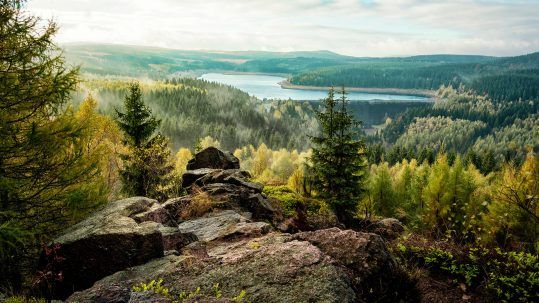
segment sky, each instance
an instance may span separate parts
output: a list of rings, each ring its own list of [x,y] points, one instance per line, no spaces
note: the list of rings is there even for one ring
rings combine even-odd
[[[347,55],[384,57],[426,54],[475,54],[501,56],[519,55],[539,51],[539,0],[423,0],[204,0],[28,0],[27,9],[32,13],[48,19],[52,18],[59,24],[60,30],[56,38],[59,43],[88,42],[139,45],[195,50],[254,50],[277,51],[328,50]]]

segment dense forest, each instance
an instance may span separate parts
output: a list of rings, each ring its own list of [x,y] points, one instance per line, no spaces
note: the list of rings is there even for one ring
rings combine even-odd
[[[210,136],[219,140],[224,148],[230,150],[250,144],[265,143],[274,148],[305,149],[308,145],[307,135],[316,131],[317,127],[312,108],[309,104],[283,100],[264,103],[235,88],[202,80],[187,78],[175,78],[171,80],[159,81],[149,81],[142,84],[142,97],[161,121],[160,130],[171,139],[172,144],[175,149],[194,146],[197,139]],[[110,115],[114,115],[114,108],[121,105],[126,94],[131,80],[93,78],[81,83],[80,88],[73,96],[74,105],[79,104],[90,94],[98,101],[100,112]]]
[[[527,55],[510,58],[493,59],[483,62],[469,62],[465,63],[459,62],[448,63],[444,62],[422,62],[418,61],[396,62],[371,62],[322,68],[295,74],[290,78],[290,82],[294,84],[318,86],[344,85],[350,87],[357,87],[426,89],[435,90],[443,85],[456,87],[463,85],[481,94],[485,94],[496,100],[538,99],[539,95],[539,72],[537,68],[539,64],[539,52]]]
[[[508,102],[495,102],[490,98],[468,91],[463,88],[441,87],[438,91],[438,98],[435,103],[419,108],[411,108],[398,115],[396,119],[388,119],[380,133],[366,139],[373,144],[371,149],[373,157],[379,160],[384,147],[388,149],[385,159],[393,163],[423,155],[436,152],[442,150],[450,152],[490,158],[497,163],[502,163],[508,161],[515,161],[520,164],[529,150],[535,151],[539,148],[537,139],[539,131],[536,121],[539,110],[537,101],[529,100],[519,100]],[[486,167],[484,171],[490,171]]]
[[[160,49],[154,59],[133,54],[128,65],[109,66],[119,72],[105,78],[111,71],[92,66],[70,67],[53,38],[59,28],[52,22],[38,29],[39,18],[26,14],[20,0],[2,1],[0,16],[0,299],[12,303],[49,301],[56,298],[55,287],[65,277],[55,266],[64,259],[54,254],[60,247],[51,242],[55,236],[120,198],[142,196],[155,199],[158,205],[187,197],[182,177],[194,155],[210,147],[232,151],[249,179],[232,181],[261,191],[281,213],[283,221],[296,223],[297,231],[336,228],[368,232],[386,218],[395,218],[404,231],[379,243],[393,254],[391,266],[398,267],[409,280],[442,296],[462,289],[477,302],[536,302],[539,297],[539,112],[537,94],[539,87],[536,74],[537,54],[508,59],[474,56],[424,56],[386,60],[359,67],[333,67],[296,76],[316,86],[347,80],[346,85],[385,87],[419,87],[437,90],[435,103],[399,109],[383,109],[370,124],[383,120],[378,133],[366,134],[358,118],[365,105],[350,103],[345,95],[330,89],[326,98],[317,103],[288,100],[261,101],[235,88],[180,76],[176,73],[192,66],[178,68],[164,58],[167,76],[159,80],[146,80],[147,65],[162,58]],[[212,56],[212,64],[237,65],[220,59],[235,60],[246,56],[272,66],[275,72],[290,73],[290,64],[301,68],[372,59],[352,58],[325,52],[291,54],[245,53]],[[199,203],[213,203],[206,192],[197,192],[192,213],[210,210]],[[319,58],[320,65],[301,58],[311,55]],[[142,291],[169,292],[141,285]],[[265,66],[252,61],[248,70]],[[258,251],[260,243],[251,244],[249,251]],[[184,52],[184,56],[201,56],[200,52]],[[218,284],[214,297],[221,298]],[[170,57],[180,56],[171,50]],[[286,63],[282,67],[273,60]]]

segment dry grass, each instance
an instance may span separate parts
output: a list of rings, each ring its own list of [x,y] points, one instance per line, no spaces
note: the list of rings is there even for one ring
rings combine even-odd
[[[197,188],[195,188],[190,202],[185,207],[180,214],[180,218],[183,220],[200,217],[212,210],[213,201],[206,191],[205,192]]]

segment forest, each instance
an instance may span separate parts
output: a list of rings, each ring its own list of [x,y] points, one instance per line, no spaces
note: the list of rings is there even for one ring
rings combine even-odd
[[[443,85],[457,87],[462,85],[482,95],[487,95],[496,101],[498,100],[537,99],[539,95],[537,88],[539,83],[539,53],[509,58],[499,58],[481,62],[421,62],[408,61],[404,62],[370,62],[340,66],[328,67],[310,70],[294,74],[289,81],[294,84],[318,86],[345,85],[349,87],[410,88],[435,90]]]
[[[359,66],[329,67],[292,76],[293,83],[326,86],[336,84],[350,86],[421,88],[436,90],[435,102],[396,111],[376,118],[383,124],[376,133],[366,134],[357,112],[366,108],[348,101],[344,90],[329,89],[327,98],[316,103],[290,100],[273,100],[264,102],[234,88],[177,74],[184,70],[163,59],[168,77],[147,78],[147,60],[133,53],[127,68],[111,65],[115,73],[92,66],[73,67],[53,38],[59,29],[53,21],[38,29],[39,18],[25,13],[19,0],[2,1],[0,18],[0,300],[7,302],[49,302],[55,298],[55,287],[64,277],[53,265],[62,261],[51,242],[56,236],[116,200],[136,196],[150,197],[162,204],[174,198],[187,197],[187,188],[182,188],[182,177],[194,155],[210,147],[231,151],[250,176],[245,184],[257,188],[254,182],[264,184],[263,196],[275,200],[284,217],[309,231],[335,227],[365,232],[388,217],[403,225],[403,233],[384,242],[406,277],[418,285],[434,289],[433,283],[447,287],[437,294],[466,292],[476,302],[537,302],[539,298],[539,117],[538,98],[537,53],[509,59],[474,56],[421,56],[374,63],[326,52],[300,53],[293,56],[245,52],[225,56],[254,58],[234,69],[287,73],[350,61]],[[143,284],[132,288],[168,293]],[[229,68],[231,63],[223,62],[210,68]],[[201,56],[200,52],[185,52],[183,56]],[[52,261],[43,268],[43,260],[53,255]],[[217,283],[214,297],[222,297]],[[151,62],[162,59],[160,52]],[[251,244],[253,252],[261,244]],[[195,67],[207,70],[209,64]],[[275,67],[267,71],[265,64]],[[244,294],[234,302],[242,302]]]

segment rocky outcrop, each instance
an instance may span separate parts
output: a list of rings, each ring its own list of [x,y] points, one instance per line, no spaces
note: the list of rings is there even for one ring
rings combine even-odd
[[[62,282],[57,287],[56,294],[61,298],[65,297],[74,291],[90,287],[95,281],[120,270],[145,263],[152,259],[162,257],[166,249],[178,249],[198,239],[195,235],[182,233],[177,227],[165,228],[162,224],[150,221],[138,222],[134,219],[141,213],[155,208],[157,201],[142,197],[135,197],[109,203],[106,207],[95,213],[90,217],[66,230],[63,234],[53,241],[61,245],[59,255],[65,258],[58,270],[62,272],[64,277]]]
[[[214,147],[208,147],[195,155],[194,158],[189,161],[187,165],[187,170],[193,170],[202,168],[221,169],[239,169],[240,167],[239,159],[237,158],[229,152],[223,151],[218,149]]]
[[[395,270],[393,261],[380,237],[376,235],[334,228],[330,229],[291,235],[274,232],[260,237],[243,238],[236,241],[211,241],[195,248],[204,252],[191,253],[190,246],[179,256],[173,255],[151,261],[146,264],[131,268],[98,281],[92,288],[72,295],[67,302],[104,302],[113,298],[119,302],[128,302],[133,296],[131,286],[137,283],[144,282],[154,279],[163,279],[166,288],[189,292],[201,287],[201,294],[212,294],[212,288],[215,283],[221,284],[224,297],[232,297],[245,290],[247,299],[252,302],[372,302],[375,298],[379,302],[399,302],[395,298],[406,298],[406,294],[395,293],[394,289],[386,288],[383,293],[379,293],[378,284],[382,281],[395,282]],[[414,300],[404,300],[401,302],[409,302]]]
[[[207,247],[208,258],[195,258],[188,255],[166,257],[113,275],[98,282],[91,288],[85,291],[76,293],[68,299],[68,302],[103,302],[111,298],[124,298],[124,301],[114,302],[127,302],[131,296],[131,285],[150,279],[162,278],[166,286],[190,292],[200,287],[202,293],[210,293],[215,282],[223,286],[223,296],[233,297],[243,290],[247,291],[247,299],[252,302],[356,302],[356,295],[346,274],[315,246],[306,241],[293,240],[285,235],[271,234],[265,237],[231,243],[221,242]]]

